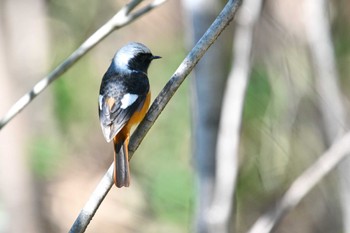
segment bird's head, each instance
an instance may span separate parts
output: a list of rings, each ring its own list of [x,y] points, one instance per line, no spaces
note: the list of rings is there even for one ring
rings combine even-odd
[[[136,42],[132,42],[127,44],[118,50],[115,55],[112,61],[111,68],[115,70],[120,72],[137,71],[143,72],[147,74],[148,68],[152,60],[160,58],[159,56],[154,56],[151,52],[149,48],[144,45]]]

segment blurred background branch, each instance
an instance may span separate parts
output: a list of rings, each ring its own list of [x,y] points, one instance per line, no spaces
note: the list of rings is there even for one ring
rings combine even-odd
[[[309,0],[304,2],[304,14],[306,25],[306,34],[312,60],[313,68],[313,72],[315,76],[315,84],[318,94],[318,103],[321,110],[324,136],[325,140],[327,146],[331,145],[339,136],[343,134],[348,125],[346,121],[346,112],[343,99],[339,85],[339,77],[337,69],[335,53],[332,40],[329,16],[327,12],[329,2],[322,0]],[[350,233],[350,181],[349,177],[350,159],[346,158],[337,169],[339,184],[339,192],[341,203],[343,226],[343,232]]]
[[[239,147],[241,131],[243,108],[245,100],[246,90],[248,84],[251,71],[251,59],[253,43],[253,36],[254,28],[261,12],[262,4],[262,0],[245,0],[237,17],[237,24],[234,36],[233,55],[233,62],[227,82],[222,106],[219,130],[216,149],[216,171],[213,201],[207,215],[207,219],[210,233],[219,232],[225,233],[232,232],[235,226],[232,216],[234,205],[237,178],[239,167]]]
[[[261,216],[259,218],[248,232],[251,233],[268,233],[280,223],[282,217],[290,212],[315,186],[319,182],[342,161],[346,158],[350,151],[350,134],[349,132],[335,142],[325,153],[321,155],[319,159],[314,163],[294,181],[283,196],[272,209]]]
[[[218,39],[216,43],[209,49],[205,55],[193,70],[190,87],[192,126],[192,142],[191,140],[195,177],[195,182],[196,194],[194,231],[204,233],[209,231],[206,216],[212,200],[214,187],[215,171],[215,157],[216,141],[220,116],[220,112],[224,89],[229,69],[232,46],[232,27],[229,27]],[[193,1],[191,0],[183,0],[185,16],[186,42],[187,48],[191,49],[211,24],[222,7],[224,1],[210,0]]]

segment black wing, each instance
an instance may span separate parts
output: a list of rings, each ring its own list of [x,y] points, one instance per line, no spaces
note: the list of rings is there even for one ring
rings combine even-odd
[[[132,74],[122,76],[120,75],[111,75],[107,73],[103,77],[100,89],[99,104],[99,115],[101,127],[105,138],[108,142],[112,140],[115,135],[122,129],[134,113],[136,111],[142,108],[148,92],[149,90],[149,84],[147,76],[143,73],[137,72],[130,73]]]

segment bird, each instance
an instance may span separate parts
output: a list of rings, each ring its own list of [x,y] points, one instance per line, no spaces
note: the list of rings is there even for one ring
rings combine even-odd
[[[137,42],[130,42],[118,50],[115,54],[109,67],[105,73],[102,79],[100,88],[98,101],[99,119],[104,138],[109,144],[113,139],[114,151],[114,172],[113,177],[114,183],[118,188],[125,187],[129,187],[130,183],[130,176],[128,156],[128,147],[130,136],[130,129],[136,124],[142,121],[150,105],[151,94],[149,81],[147,73],[149,66],[153,60],[161,58],[160,56],[154,56],[148,47],[141,43]]]

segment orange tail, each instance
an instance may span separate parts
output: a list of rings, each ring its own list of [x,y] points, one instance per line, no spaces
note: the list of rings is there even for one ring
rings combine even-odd
[[[113,141],[114,145],[114,181],[115,185],[119,188],[124,187],[122,186],[128,187],[130,183],[129,167],[128,154],[128,137],[125,141],[121,140],[117,140],[116,136]]]

